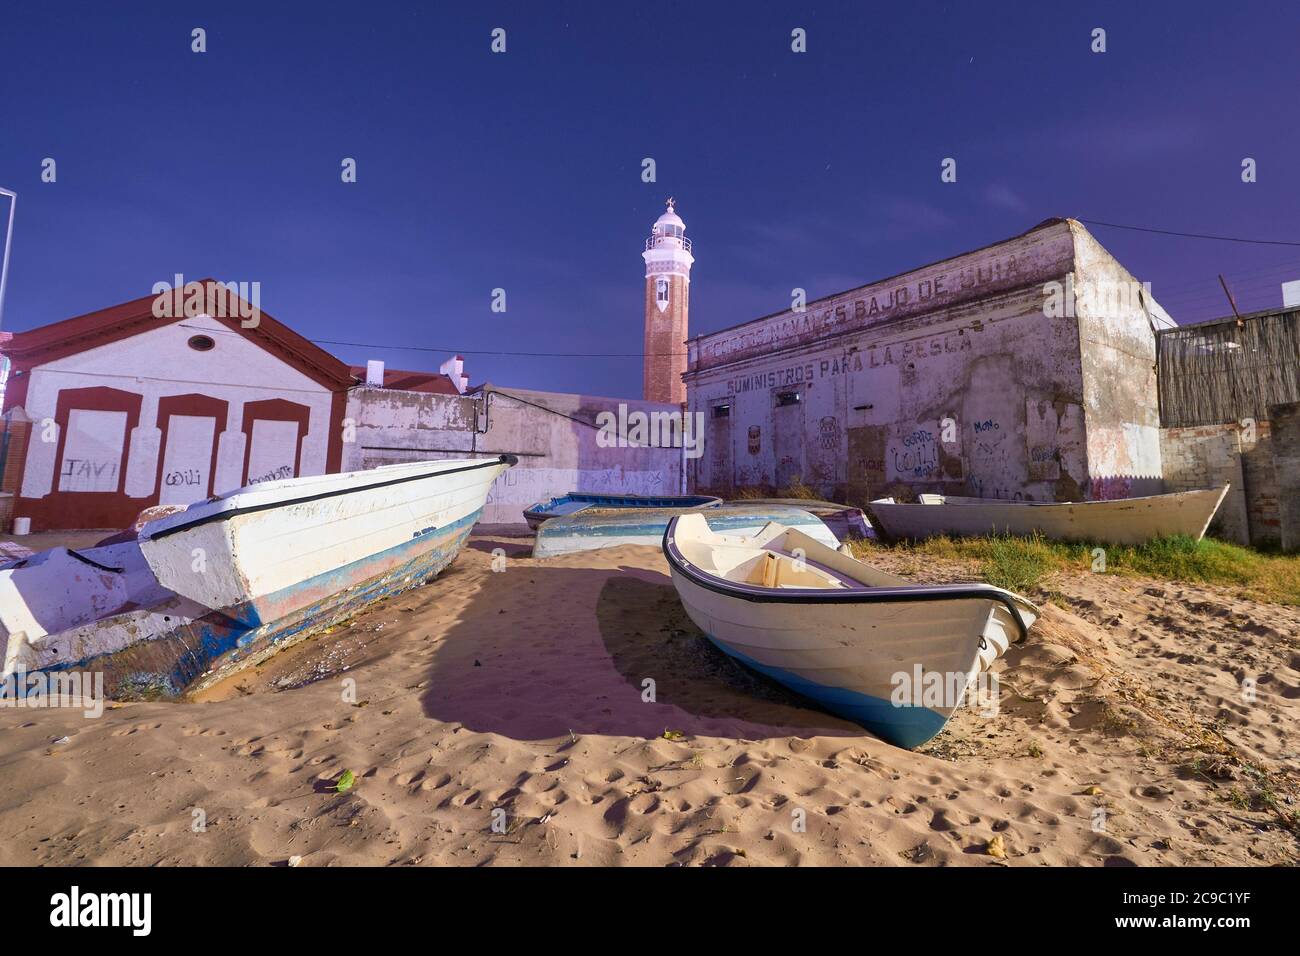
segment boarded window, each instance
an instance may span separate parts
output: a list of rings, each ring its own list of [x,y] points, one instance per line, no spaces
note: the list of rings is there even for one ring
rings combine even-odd
[[[120,468],[126,434],[127,412],[83,409],[73,409],[69,415],[68,428],[60,469],[58,490],[72,492],[117,492],[120,484]]]

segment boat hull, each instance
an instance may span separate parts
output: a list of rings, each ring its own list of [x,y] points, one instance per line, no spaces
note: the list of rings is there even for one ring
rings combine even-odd
[[[1040,535],[1058,540],[1135,546],[1163,536],[1184,535],[1200,541],[1228,490],[1227,484],[1221,488],[1145,497],[1074,503],[1014,502],[936,496],[936,503],[902,504],[888,500],[874,501],[869,505],[874,525],[894,539],[918,539],[936,536],[976,536],[999,534],[1018,536]]]
[[[530,528],[536,531],[548,520],[574,515],[586,510],[633,509],[676,509],[680,512],[715,507],[722,504],[721,499],[710,496],[649,496],[604,494],[574,492],[534,504],[524,511],[524,517]]]
[[[911,749],[933,738],[965,700],[971,682],[1035,621],[1037,610],[1021,598],[988,585],[899,585],[900,580],[792,535],[808,563],[857,576],[866,587],[824,591],[811,588],[764,587],[722,578],[686,558],[675,537],[676,521],[664,536],[664,550],[676,589],[688,616],[723,652],[831,712],[860,725],[889,743]],[[768,531],[757,541],[759,551],[773,538]],[[924,675],[938,675],[938,684],[928,683]]]
[[[670,521],[683,512],[677,509],[639,509],[634,511],[597,511],[549,520],[538,531],[534,545],[533,557],[548,558],[564,554],[630,545],[659,547]],[[840,543],[821,519],[800,509],[783,506],[724,505],[700,511],[710,528],[720,533],[735,535],[753,535],[771,521],[795,527],[832,549]]]
[[[103,672],[105,692],[114,698],[172,697],[191,689],[206,673],[208,681],[260,659],[384,597],[431,580],[455,559],[481,514],[492,482],[510,463],[492,460],[450,475],[434,468],[422,480],[417,467],[354,481],[347,475],[312,483],[310,496],[290,481],[278,488],[228,496],[214,507],[194,509],[144,527],[141,540],[86,552],[88,556],[124,558],[134,572],[139,564],[149,572],[147,589],[136,577],[133,594],[117,595],[119,606],[90,620],[66,619],[72,626],[40,635],[9,632],[6,672],[89,669]],[[121,573],[99,571],[103,587],[120,586]],[[20,623],[15,607],[0,608],[5,625]],[[320,531],[330,531],[336,540],[322,540]],[[314,554],[315,565],[303,563]]]

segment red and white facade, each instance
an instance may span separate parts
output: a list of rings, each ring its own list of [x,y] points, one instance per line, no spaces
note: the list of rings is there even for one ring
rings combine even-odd
[[[157,505],[185,505],[223,491],[266,480],[339,471],[347,391],[357,380],[347,365],[262,312],[254,328],[245,328],[240,318],[217,318],[207,315],[155,318],[155,295],[14,335],[2,348],[12,365],[4,397],[5,413],[21,408],[29,422],[20,475],[5,474],[5,487],[14,489],[12,516],[30,518],[32,530],[128,527],[142,509]],[[7,414],[11,425],[24,415]]]

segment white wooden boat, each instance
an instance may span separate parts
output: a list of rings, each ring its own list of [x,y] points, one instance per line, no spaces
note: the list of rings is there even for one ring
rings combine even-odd
[[[686,514],[671,520],[662,543],[675,587],[690,618],[723,652],[898,746],[915,748],[938,733],[961,702],[971,681],[1014,641],[1023,638],[1039,613],[1025,598],[987,584],[918,585],[860,562],[793,529],[772,522],[753,537],[726,536],[710,530],[702,515]]]
[[[660,547],[668,524],[672,518],[696,509],[659,508],[655,509],[592,509],[568,516],[549,519],[537,530],[532,556],[540,558],[628,545]],[[773,521],[797,528],[829,547],[838,547],[839,541],[823,520],[805,510],[783,505],[756,505],[745,502],[712,507],[698,511],[713,530],[728,534],[753,535]]]
[[[488,459],[458,459],[396,464],[365,471],[289,479],[244,487],[143,525],[135,538],[79,551],[57,548],[0,568],[0,640],[5,646],[4,675],[70,669],[103,671],[108,696],[174,696],[210,669],[241,662],[343,618],[365,604],[433,578],[457,556],[483,508],[492,482],[516,460],[505,455]]]
[[[996,534],[1023,536],[1038,534],[1054,539],[1136,546],[1161,536],[1184,535],[1199,540],[1204,534],[1230,486],[1226,484],[1220,488],[1132,498],[1070,503],[1014,501],[922,494],[919,503],[898,503],[888,497],[869,503],[874,525],[894,539],[917,539],[940,535],[969,536]]]

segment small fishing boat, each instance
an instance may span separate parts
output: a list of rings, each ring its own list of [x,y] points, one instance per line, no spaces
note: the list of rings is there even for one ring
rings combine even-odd
[[[220,672],[244,665],[351,614],[369,602],[430,580],[455,559],[483,508],[494,479],[517,461],[512,455],[484,459],[457,459],[396,464],[365,471],[296,478],[250,485],[143,524],[136,533],[83,551],[58,548],[0,567],[0,639],[5,649],[3,675],[76,669],[103,672],[108,697],[170,697],[181,693],[207,671]]]
[[[536,530],[545,522],[553,518],[572,515],[588,509],[656,509],[673,508],[681,510],[691,510],[716,507],[723,503],[720,498],[708,496],[656,496],[624,495],[572,492],[532,505],[523,512],[530,529]]]
[[[1138,545],[1162,536],[1184,535],[1200,541],[1229,488],[1227,483],[1220,488],[1132,498],[1069,503],[1012,501],[926,494],[919,495],[920,503],[898,503],[890,497],[872,501],[869,506],[875,527],[896,539],[917,539],[940,535],[973,536],[996,534],[1027,536],[1037,534],[1057,540],[1095,542],[1117,545]]]
[[[539,558],[627,545],[659,547],[668,524],[673,518],[688,512],[673,508],[658,509],[593,509],[545,522],[538,531],[534,543],[533,556]],[[723,505],[698,511],[709,527],[718,532],[739,535],[753,535],[770,522],[776,521],[798,529],[829,548],[839,547],[839,541],[822,520],[810,513],[793,507],[777,505],[752,505],[747,503]]]
[[[753,536],[727,536],[711,530],[701,514],[674,517],[665,531],[663,548],[677,592],[689,617],[723,652],[836,714],[857,723],[888,742],[910,749],[936,736],[965,697],[969,684],[1014,642],[1024,637],[1039,611],[1021,596],[983,583],[919,585],[879,570],[827,546],[799,531],[773,522]]]
[[[874,538],[874,533],[862,509],[826,500],[794,498],[758,498],[756,499],[737,499],[736,503],[755,505],[783,505],[798,508],[814,515],[823,521],[836,537],[842,541],[851,538]]]

